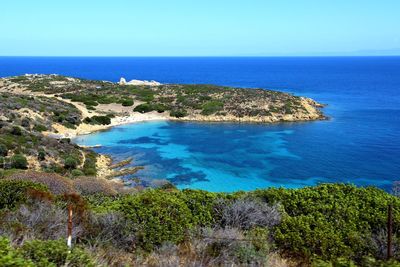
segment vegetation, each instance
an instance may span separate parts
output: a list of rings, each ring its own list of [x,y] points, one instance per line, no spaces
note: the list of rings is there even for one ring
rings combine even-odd
[[[222,102],[218,101],[210,101],[203,104],[202,109],[201,115],[211,115],[217,112],[222,110],[224,105],[223,104]]]
[[[0,237],[0,265],[3,266],[54,266],[95,266],[94,262],[87,253],[78,247],[69,252],[64,240],[51,240],[47,241],[35,240],[25,242],[22,246],[16,248],[11,246],[9,240],[3,237]]]
[[[107,125],[111,124],[111,118],[107,116],[91,116],[93,117],[88,117],[84,119],[84,122],[88,124],[94,124]]]
[[[336,184],[327,184],[299,189],[266,189],[232,194],[214,193],[196,190],[154,189],[127,192],[99,179],[77,178],[68,185],[61,182],[69,179],[50,177],[42,179],[40,174],[33,176],[16,174],[9,180],[0,180],[0,211],[6,215],[0,225],[1,245],[0,260],[19,261],[36,265],[53,263],[58,266],[68,261],[77,260],[76,266],[98,265],[100,261],[111,265],[141,265],[151,258],[155,265],[165,265],[176,257],[176,261],[202,265],[266,265],[273,258],[282,264],[289,259],[299,265],[312,266],[398,266],[400,258],[398,248],[400,216],[400,199],[374,187],[358,188],[352,185]],[[74,232],[75,247],[71,255],[66,253],[65,241],[66,203],[75,203],[76,214],[74,226],[80,231]],[[394,259],[385,263],[387,207],[391,203],[394,211]],[[34,218],[41,219],[25,231],[17,230],[31,223]],[[192,246],[191,253],[182,248]],[[19,228],[11,227],[15,222],[19,223]],[[281,254],[285,259],[275,256]],[[16,240],[25,240],[22,244]]]
[[[324,119],[324,115],[317,108],[322,106],[312,101],[308,102],[309,106],[315,108],[314,114],[310,114],[299,97],[284,93],[269,90],[253,89],[254,90],[208,85],[186,85],[170,84],[155,86],[146,86],[122,85],[111,83],[71,78],[54,75],[38,75],[34,76],[24,76],[14,77],[9,79],[33,91],[39,91],[50,94],[57,92],[62,98],[85,104],[89,110],[95,110],[99,104],[120,104],[127,107],[132,106],[135,101],[143,102],[133,109],[138,112],[145,113],[155,110],[159,112],[171,111],[171,116],[180,118],[189,115],[199,115],[208,116],[213,115],[226,116],[230,114],[230,118],[253,117],[261,121],[271,119],[275,121],[286,120],[293,120],[286,116],[296,114],[296,120]],[[79,121],[69,121],[70,113],[64,110],[53,118],[70,127],[74,127]],[[21,105],[28,105],[27,99],[21,99]]]
[[[11,157],[11,167],[17,169],[27,169],[28,165],[28,164],[27,160],[25,156],[20,154],[17,154]]]
[[[149,104],[148,103],[144,103],[139,105],[134,108],[134,111],[142,113],[145,113],[153,111],[153,107]]]
[[[0,217],[0,266],[7,266],[184,266],[265,266],[284,265],[289,262],[317,266],[369,266],[383,266],[400,260],[399,243],[400,204],[397,198],[375,188],[359,188],[349,185],[323,185],[301,189],[269,189],[231,194],[206,192],[197,190],[177,190],[170,182],[152,182],[153,190],[137,186],[128,188],[124,184],[97,177],[103,173],[97,169],[98,154],[75,145],[68,138],[58,139],[46,136],[45,130],[55,135],[63,127],[74,129],[83,123],[96,125],[109,125],[112,118],[126,112],[169,112],[170,116],[180,118],[195,116],[227,116],[237,118],[248,116],[260,119],[270,118],[286,120],[286,115],[295,115],[305,120],[323,118],[319,110],[311,118],[299,97],[267,90],[250,90],[207,85],[122,86],[114,83],[78,79],[55,75],[32,75],[2,79],[7,89],[0,93]],[[385,262],[385,244],[386,210],[389,203],[393,204],[395,222],[394,239],[396,252],[392,262]],[[68,206],[74,209],[73,233],[74,247],[69,253],[65,243]],[[10,93],[17,82],[21,88],[49,96],[31,96]],[[114,173],[125,175],[138,169],[119,169],[130,162],[113,165]],[[121,114],[103,109],[109,103],[123,107]],[[83,114],[70,101],[84,104],[89,110]],[[317,103],[309,102],[311,106],[318,107]]]
[[[176,109],[178,110],[172,110],[170,113],[170,114],[172,117],[181,118],[185,117],[188,114],[186,110],[180,109]]]

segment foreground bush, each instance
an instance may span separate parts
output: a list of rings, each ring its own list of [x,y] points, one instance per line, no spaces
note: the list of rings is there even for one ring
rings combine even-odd
[[[155,246],[160,246],[163,242],[168,241],[175,243],[183,240],[185,236],[185,232],[191,228],[192,213],[185,202],[173,194],[159,190],[148,190],[137,195],[130,195],[120,200],[117,206],[117,210],[121,211],[127,218],[131,222],[132,230],[136,232],[138,243],[146,249],[151,249]]]
[[[95,178],[81,177],[73,181],[77,190],[83,194],[85,201],[78,195],[72,195],[83,205],[74,220],[74,240],[79,240],[80,244],[92,247],[92,251],[100,251],[98,258],[102,258],[106,263],[115,262],[115,257],[129,265],[137,263],[150,265],[154,262],[166,265],[178,262],[194,263],[205,266],[226,265],[265,265],[267,256],[275,249],[296,262],[317,266],[399,266],[395,260],[400,258],[400,200],[381,190],[372,187],[360,188],[351,185],[329,184],[299,189],[269,189],[231,194],[213,193],[197,190],[177,190],[173,188],[120,193],[103,180],[99,184]],[[33,239],[54,239],[63,238],[65,234],[66,206],[70,199],[58,197],[54,202],[40,202],[26,201],[30,195],[30,187],[39,185],[31,182],[3,180],[0,185],[0,208],[9,208],[0,224],[0,235],[5,235],[14,241],[23,242]],[[394,262],[384,262],[386,250],[386,231],[387,207],[389,203],[393,204],[394,216]],[[147,260],[141,261],[135,253],[144,249],[146,254],[138,253]]]
[[[5,209],[12,209],[21,204],[26,202],[29,196],[30,191],[36,190],[37,191],[47,191],[47,187],[41,184],[35,183],[31,181],[26,181],[4,180],[0,180],[0,210]]]
[[[317,255],[324,260],[330,260],[342,257],[359,261],[365,256],[372,255],[376,258],[383,258],[381,250],[373,245],[376,233],[386,229],[388,204],[392,203],[394,207],[394,225],[400,225],[400,200],[375,187],[359,188],[351,185],[331,184],[293,190],[287,189],[275,189],[259,190],[249,194],[258,197],[269,203],[281,203],[286,212],[281,223],[277,227],[275,234],[277,245],[292,255],[307,258]],[[398,228],[394,234],[400,235]]]
[[[81,249],[76,247],[69,253],[64,240],[45,241],[35,240],[29,241],[19,248],[15,248],[11,247],[8,240],[4,237],[0,237],[0,265],[3,266],[78,266],[95,266],[94,262],[87,253],[86,253]]]

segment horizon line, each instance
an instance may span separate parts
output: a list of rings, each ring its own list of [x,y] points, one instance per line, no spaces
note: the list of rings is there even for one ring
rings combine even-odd
[[[222,55],[218,56],[212,55],[207,55],[203,56],[199,55],[191,55],[183,56],[173,55],[169,56],[165,55],[146,55],[140,56],[134,55],[124,56],[102,55],[87,55],[89,56],[81,55],[0,55],[0,57],[5,58],[5,57],[14,58],[18,57],[21,58],[25,57],[38,58],[40,57],[45,58],[106,58],[293,58],[298,57],[307,58],[305,57],[312,58],[319,58],[328,57],[332,58],[349,57],[400,57],[400,54],[387,55],[383,54],[381,55],[259,55],[261,56],[253,55]]]

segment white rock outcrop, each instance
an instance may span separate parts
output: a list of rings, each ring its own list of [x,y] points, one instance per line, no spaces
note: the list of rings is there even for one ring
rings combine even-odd
[[[162,84],[158,82],[153,80],[149,81],[145,80],[132,80],[128,82],[127,82],[125,78],[121,77],[119,83],[121,85],[144,85],[157,86]]]

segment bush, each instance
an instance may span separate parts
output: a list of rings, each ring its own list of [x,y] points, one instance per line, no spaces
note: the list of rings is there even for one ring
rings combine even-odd
[[[373,234],[386,229],[388,203],[392,203],[394,207],[394,222],[397,226],[400,222],[400,199],[394,197],[381,190],[372,187],[360,188],[351,185],[335,184],[324,184],[317,186],[293,190],[285,189],[272,189],[256,191],[250,195],[256,196],[269,203],[281,203],[286,213],[281,223],[276,227],[275,238],[279,247],[292,254],[307,258],[315,255],[324,260],[331,260],[341,257],[356,260],[366,255],[372,255],[379,258],[381,253],[371,245]],[[400,235],[399,228],[395,234]]]
[[[192,212],[192,221],[193,225],[202,226],[211,226],[217,222],[217,218],[215,212],[216,205],[218,200],[224,195],[222,194],[218,194],[205,191],[195,190],[186,189],[179,193],[178,192],[179,196],[185,203]]]
[[[10,243],[8,239],[0,236],[0,266],[24,267],[33,267],[35,266],[32,261],[29,260],[24,258],[19,251],[10,246]]]
[[[29,181],[4,180],[0,180],[0,210],[5,209],[12,209],[21,204],[26,202],[28,198],[28,191],[32,190],[43,191],[47,191],[47,186]]]
[[[107,246],[111,244],[115,247],[126,250],[130,251],[134,247],[135,233],[130,232],[130,224],[123,215],[117,212],[107,212],[98,214],[94,213],[90,213],[87,219],[87,225],[85,228],[85,238],[97,244],[102,244]]]
[[[67,169],[76,169],[76,167],[77,167],[79,163],[78,159],[76,159],[76,158],[72,156],[69,156],[65,159],[64,164],[64,168]]]
[[[71,172],[71,175],[75,177],[83,176],[86,174],[81,170],[77,169],[73,169]]]
[[[71,253],[68,252],[68,248],[64,240],[51,240],[47,241],[33,240],[31,241],[25,242],[21,248],[21,254],[27,259],[29,259],[39,266],[47,266],[51,265],[58,266],[95,266],[93,261],[84,251],[77,247],[72,249]]]
[[[182,109],[178,109],[180,110],[173,110],[170,112],[170,116],[178,118],[181,118],[187,116],[187,111]]]
[[[167,110],[167,107],[165,105],[161,104],[154,104],[153,107],[153,109],[157,111],[158,113],[162,113]]]
[[[36,124],[33,129],[34,130],[38,132],[48,131],[46,130],[48,130],[46,126],[40,124]]]
[[[11,157],[11,167],[17,169],[27,169],[28,165],[28,164],[27,160],[25,156],[21,154],[17,154]]]
[[[132,106],[134,103],[133,99],[130,98],[122,100],[121,104],[123,105],[121,106]]]
[[[20,127],[18,126],[14,126],[11,131],[12,136],[13,135],[20,136],[22,135],[22,131]]]
[[[276,206],[271,206],[265,202],[257,201],[249,199],[239,199],[230,203],[227,201],[220,201],[218,210],[221,218],[221,225],[224,227],[229,227],[236,228],[244,230],[248,230],[255,227],[265,227],[269,228],[274,226],[278,224],[281,220],[281,215]]]
[[[149,112],[153,110],[153,108],[150,104],[146,103],[142,104],[141,104],[137,106],[133,109],[133,111],[143,113],[145,113]]]
[[[40,197],[38,193],[33,195],[31,200],[27,204],[23,204],[16,210],[12,212],[7,212],[3,217],[0,226],[0,232],[4,235],[11,237],[12,240],[27,240],[35,238],[44,240],[51,239],[57,239],[65,236],[65,228],[68,218],[66,209],[54,204],[52,201],[51,195],[42,194]],[[73,230],[73,237],[75,238],[77,232],[80,232],[79,224],[76,224]]]
[[[223,109],[223,103],[219,101],[208,101],[210,102],[205,103],[202,108],[203,108],[201,114],[204,115],[211,115]]]
[[[42,148],[40,151],[39,149],[38,156],[38,160],[42,161],[45,160],[46,154],[44,150]]]
[[[92,100],[88,100],[83,102],[86,106],[97,106],[98,104],[96,101]]]
[[[6,157],[8,154],[8,149],[4,144],[0,144],[0,157]]]
[[[97,154],[91,151],[87,153],[86,154],[85,161],[83,167],[83,171],[85,175],[90,176],[95,176],[97,173],[97,165],[96,167],[97,159]]]
[[[138,244],[145,249],[151,249],[155,246],[160,246],[164,241],[177,242],[184,240],[185,232],[191,228],[192,215],[189,209],[185,202],[173,194],[159,190],[148,190],[137,195],[130,195],[125,197],[118,202],[117,209],[123,213],[132,224],[132,231],[136,231]]]
[[[92,117],[88,117],[84,119],[84,122],[88,124],[96,124],[107,125],[111,124],[111,118],[107,116],[94,116]]]

